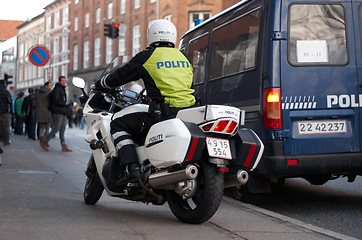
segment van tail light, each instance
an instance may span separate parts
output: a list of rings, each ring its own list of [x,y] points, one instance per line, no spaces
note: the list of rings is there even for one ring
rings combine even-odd
[[[264,127],[268,129],[275,129],[282,128],[281,113],[281,95],[280,88],[268,88],[263,91],[263,107],[264,123]]]

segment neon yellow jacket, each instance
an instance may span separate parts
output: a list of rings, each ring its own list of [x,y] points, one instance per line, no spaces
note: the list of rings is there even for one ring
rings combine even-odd
[[[194,91],[192,88],[193,74],[192,66],[185,56],[177,49],[168,47],[149,47],[139,53],[134,57],[125,65],[118,69],[107,77],[106,84],[111,87],[115,87],[120,86],[132,81],[135,81],[141,78],[145,85],[148,97],[154,101],[168,103],[172,107],[177,107],[177,108],[194,106],[195,102]]]

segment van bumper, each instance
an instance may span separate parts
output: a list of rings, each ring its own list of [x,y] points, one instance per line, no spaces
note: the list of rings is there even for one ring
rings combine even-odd
[[[265,172],[266,176],[271,178],[278,177],[276,178],[289,177],[300,177],[313,174],[351,174],[362,175],[362,152],[338,153],[332,153],[300,155],[283,155],[283,142],[279,141],[269,142],[264,142],[265,150],[262,160],[262,164],[264,168],[261,172]]]

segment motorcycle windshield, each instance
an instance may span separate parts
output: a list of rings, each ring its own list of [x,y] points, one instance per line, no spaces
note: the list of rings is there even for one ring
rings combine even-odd
[[[116,57],[110,62],[106,68],[99,77],[100,80],[103,76],[105,76],[110,73],[114,71],[118,68],[127,63],[127,56],[125,56],[121,55]]]

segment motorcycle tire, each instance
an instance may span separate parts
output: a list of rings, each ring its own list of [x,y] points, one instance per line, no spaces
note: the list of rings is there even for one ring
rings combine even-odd
[[[88,173],[83,195],[85,203],[91,205],[93,205],[97,203],[101,196],[103,192],[104,188],[101,181],[96,168],[93,155],[91,155],[88,165],[87,172]]]
[[[211,164],[207,161],[201,161],[199,172],[197,178],[197,187],[195,195],[192,198],[184,200],[177,193],[173,191],[168,191],[167,196],[168,203],[171,210],[176,217],[181,221],[187,223],[196,224],[200,224],[210,219],[214,215],[218,208],[221,202],[223,195],[224,183],[223,174],[218,171],[215,165]]]

